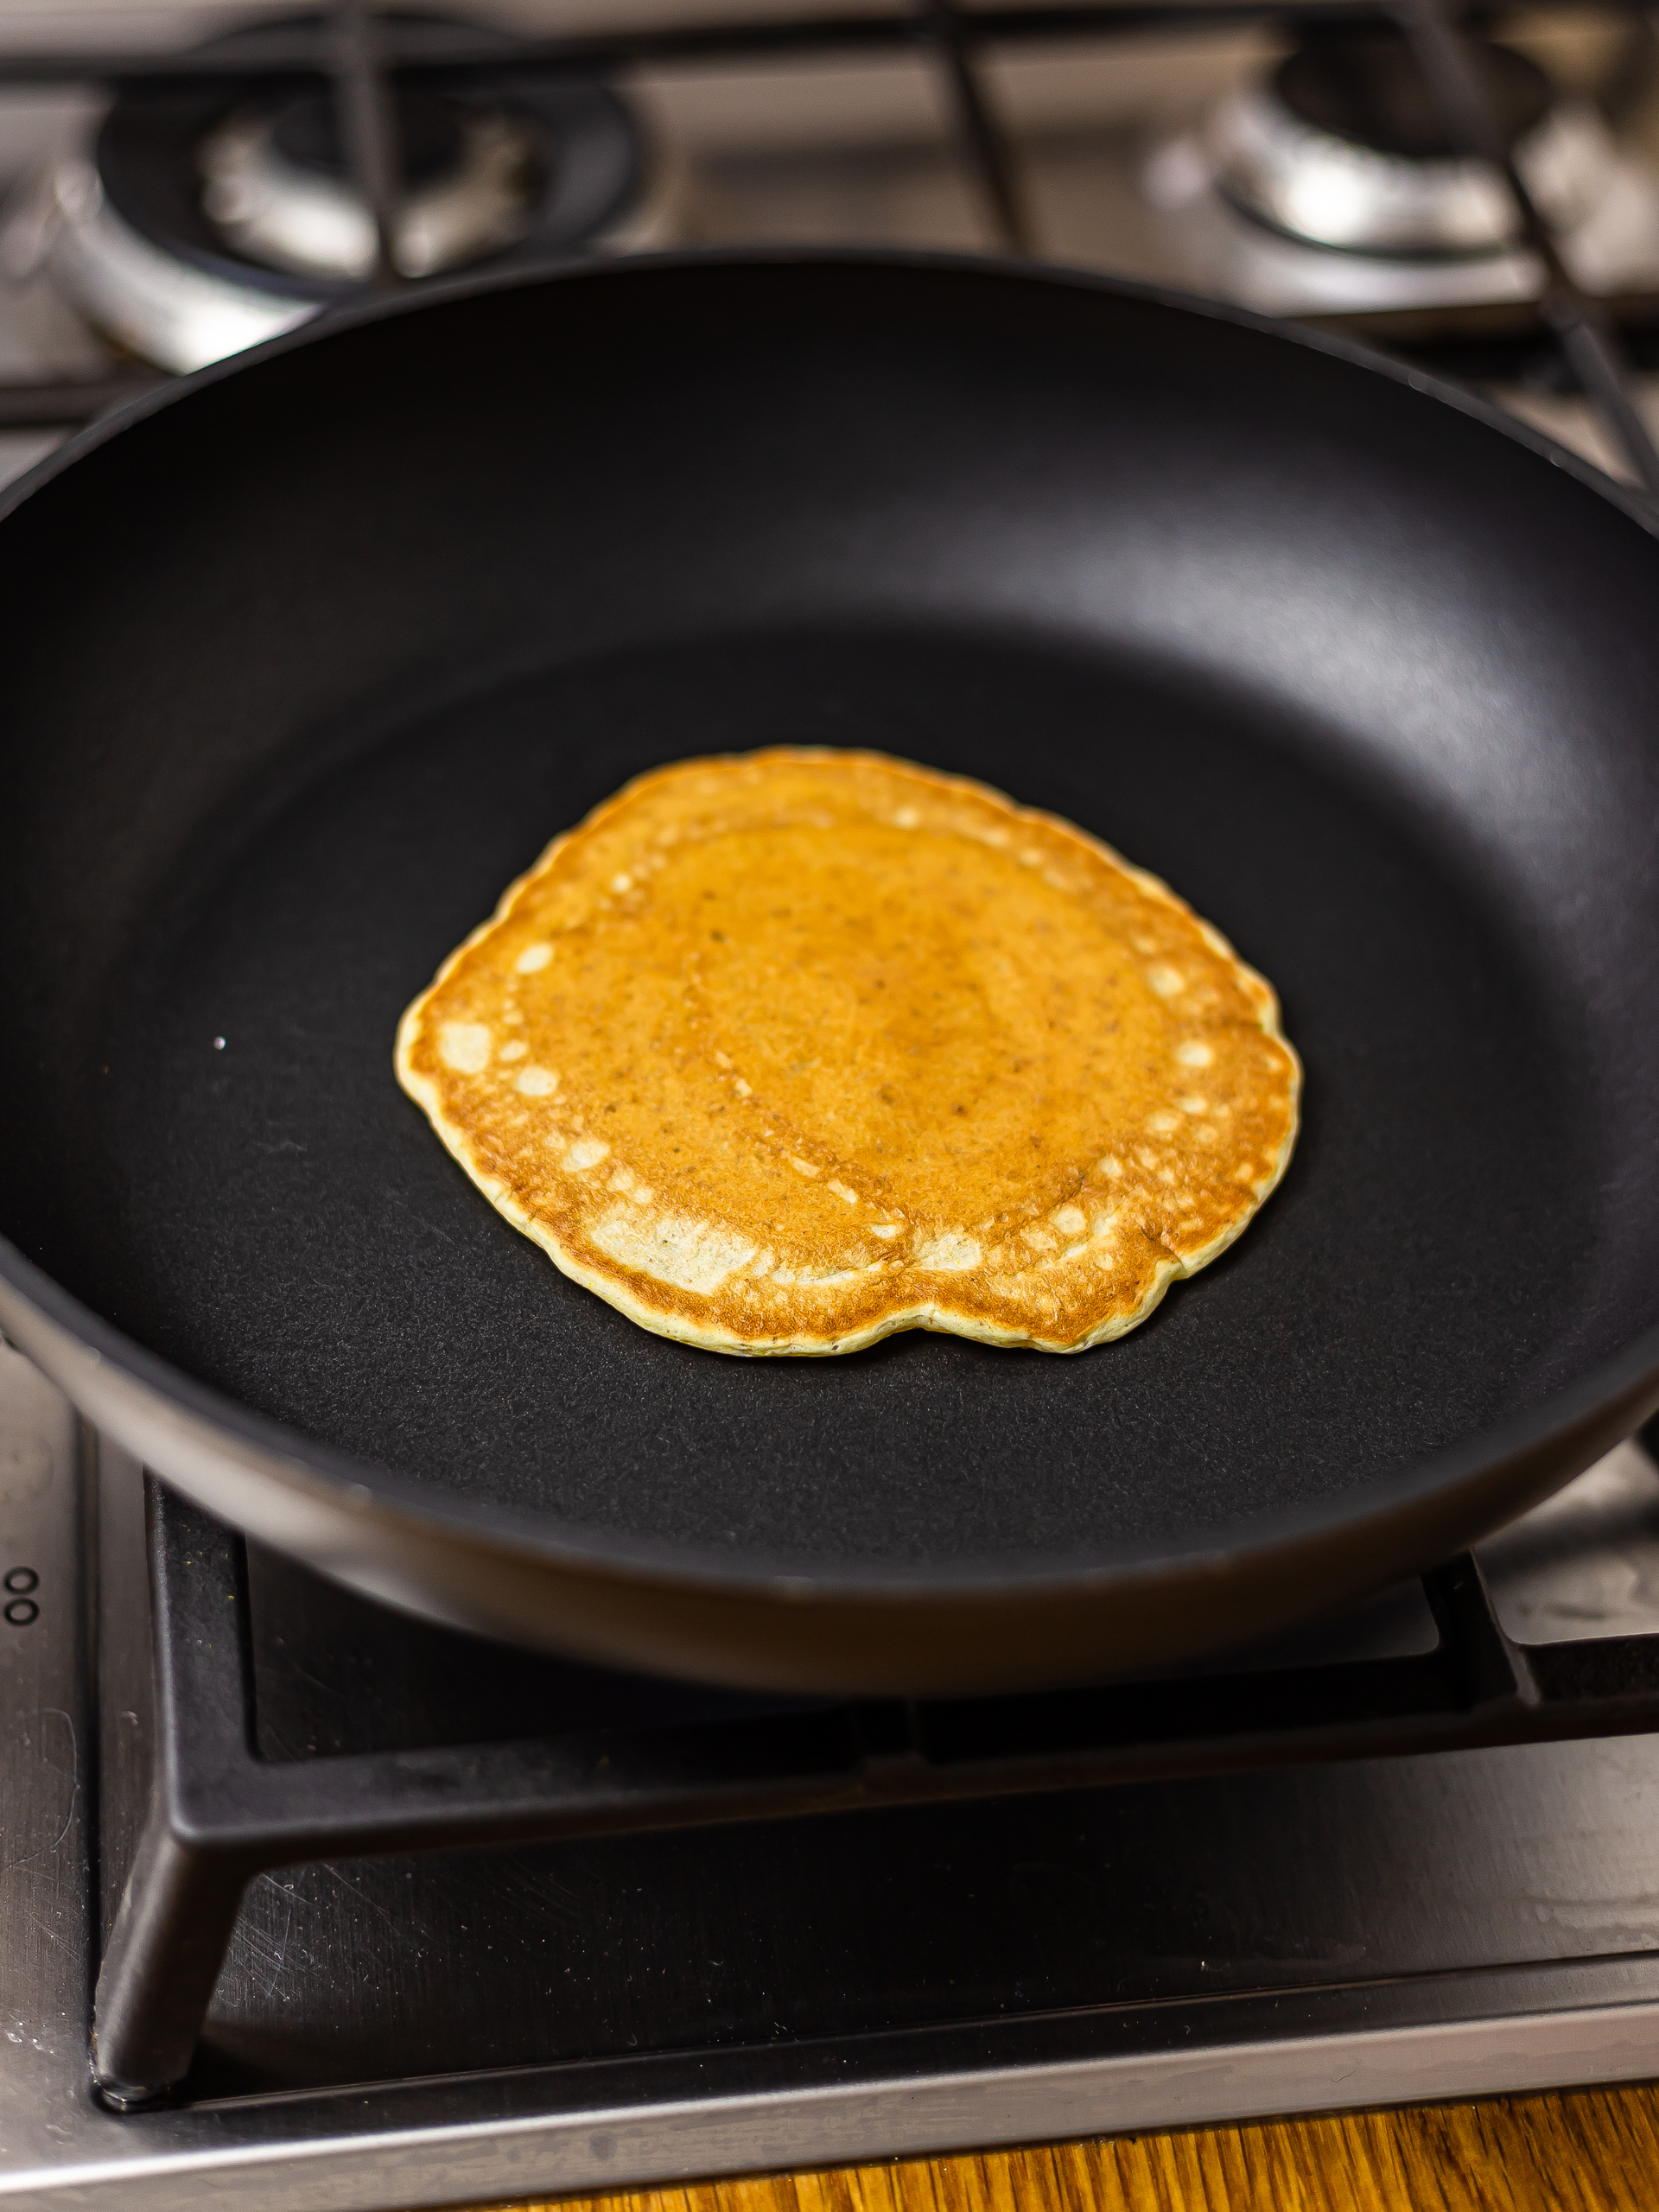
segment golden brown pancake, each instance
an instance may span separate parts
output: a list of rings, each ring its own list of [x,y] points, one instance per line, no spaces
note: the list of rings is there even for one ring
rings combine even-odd
[[[1001,1345],[1080,1351],[1135,1327],[1175,1280],[1204,1267],[1236,1238],[1284,1173],[1296,1134],[1300,1071],[1268,985],[1168,888],[1079,830],[975,784],[867,753],[785,749],[688,762],[641,777],[552,844],[404,1015],[396,1049],[398,1077],[489,1200],[569,1274],[647,1329],[713,1350],[745,1354],[844,1354],[899,1330],[923,1326]]]

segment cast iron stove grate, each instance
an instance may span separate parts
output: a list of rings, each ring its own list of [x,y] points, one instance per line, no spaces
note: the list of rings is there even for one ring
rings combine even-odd
[[[938,1804],[1420,1752],[1620,1735],[1659,1728],[1659,1635],[1520,1645],[1503,1630],[1475,1560],[1465,1554],[1421,1578],[1438,1640],[1430,1650],[1288,1666],[1235,1661],[1236,1669],[1053,1692],[970,1700],[834,1702],[747,1696],[557,1667],[459,1638],[466,1663],[373,1723],[297,1747],[280,1738],[252,1628],[258,1597],[243,1539],[151,1480],[149,1516],[157,1739],[149,1811],[99,1976],[95,2017],[97,2080],[111,2107],[133,2111],[162,2101],[188,2073],[248,1885],[274,1867]],[[310,1583],[322,1603],[346,1605],[393,1659],[416,1657],[435,1635]]]

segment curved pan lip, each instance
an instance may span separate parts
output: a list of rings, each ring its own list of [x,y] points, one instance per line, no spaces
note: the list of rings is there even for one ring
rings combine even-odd
[[[626,283],[654,273],[701,269],[830,267],[991,276],[1046,288],[1132,300],[1243,328],[1287,345],[1338,359],[1448,405],[1558,467],[1619,509],[1650,535],[1659,537],[1659,502],[1621,483],[1551,436],[1477,394],[1343,335],[1284,322],[1240,305],[1172,287],[1110,276],[1090,270],[995,255],[924,250],[759,245],[751,247],[701,248],[549,263],[533,270],[497,270],[430,281],[408,291],[326,310],[291,330],[184,375],[164,380],[86,426],[0,491],[0,521],[68,467],[126,429],[225,379],[344,333],[474,297],[566,284]]]
[[[748,1553],[741,1563],[708,1546],[623,1536],[480,1501],[460,1509],[435,1501],[418,1479],[333,1450],[172,1366],[86,1306],[1,1236],[0,1281],[16,1303],[124,1376],[161,1410],[219,1432],[254,1458],[263,1478],[433,1540],[456,1535],[570,1573],[736,1599],[765,1597],[872,1606],[1097,1598],[1219,1567],[1243,1574],[1323,1540],[1360,1540],[1432,1498],[1469,1538],[1486,1526],[1478,1501],[1506,1466],[1537,1464],[1554,1446],[1568,1461],[1562,1480],[1588,1461],[1574,1444],[1617,1408],[1659,1407],[1659,1325],[1641,1332],[1611,1358],[1539,1405],[1423,1461],[1312,1504],[1217,1527],[1202,1547],[1130,1546],[1109,1562],[1068,1565],[1051,1554],[1011,1562],[967,1560],[917,1569],[848,1563],[825,1572],[791,1555]],[[136,424],[221,380],[349,329],[482,295],[550,284],[648,281],[655,270],[818,266],[980,274],[1126,298],[1230,324],[1346,362],[1446,404],[1567,473],[1658,539],[1659,510],[1562,446],[1479,397],[1339,336],[1287,327],[1245,308],[1163,288],[995,257],[928,252],[758,248],[674,252],[455,280],[335,313],[142,396],[70,439],[0,494],[0,523],[67,468]],[[1519,1506],[1554,1486],[1534,1478]]]

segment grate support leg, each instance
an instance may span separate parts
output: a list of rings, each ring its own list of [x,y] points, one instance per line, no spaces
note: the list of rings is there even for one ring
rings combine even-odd
[[[159,1791],[155,1798],[126,1885],[95,1991],[93,2044],[94,2082],[105,2101],[124,2111],[157,2101],[187,2073],[226,1953],[243,1893],[254,1869],[237,1855],[184,1842],[175,1834]]]

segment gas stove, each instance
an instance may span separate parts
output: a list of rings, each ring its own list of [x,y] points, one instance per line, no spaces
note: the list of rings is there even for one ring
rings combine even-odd
[[[1013,2141],[1659,2075],[1659,1467],[1633,1443],[1480,1551],[1341,1618],[1172,1679],[951,1706],[760,1700],[567,1667],[403,1620],[257,1550],[151,1488],[130,1460],[88,1433],[21,1355],[0,1351],[0,2204],[407,2208]],[[1020,251],[1202,291],[1419,351],[1629,474],[1643,467],[1618,410],[1652,389],[1619,353],[1659,360],[1659,103],[1641,33],[1515,17],[1503,45],[1476,49],[1475,118],[1449,121],[1422,37],[1341,10],[1070,4],[707,21],[613,0],[598,20],[365,14],[344,1],[327,15],[173,14],[149,45],[109,48],[106,17],[58,10],[50,52],[0,28],[0,475],[139,387],[383,286],[474,266],[678,243],[839,242]]]
[[[143,36],[111,44],[108,12],[76,3],[0,25],[0,468],[25,467],[53,437],[149,382],[282,332],[374,284],[681,244],[838,244],[1011,251],[1209,295],[1415,351],[1427,364],[1479,383],[1624,474],[1630,428],[1599,429],[1580,394],[1618,415],[1601,345],[1573,342],[1585,314],[1659,371],[1659,45],[1645,19],[1513,12],[1502,36],[1446,48],[1441,0],[1388,10],[1299,0],[1264,14],[1249,0],[1072,0],[964,10],[953,0],[835,16],[786,7],[704,21],[683,0],[591,0],[588,11],[509,0],[495,11],[369,13],[359,0],[293,14],[255,3],[125,18]],[[1637,382],[1637,407],[1653,406],[1653,375]]]
[[[0,2202],[29,2207],[408,2208],[1014,2141],[1653,2075],[1659,2069],[1658,1467],[1628,1445],[1462,1566],[1185,1676],[1058,1694],[908,1707],[741,1696],[537,1659],[393,1616],[239,1540],[152,1486],[126,1455],[89,1435],[22,1356],[0,1350],[0,1719],[7,1741],[0,1868]],[[156,1824],[190,1806],[190,1844],[230,1849],[228,1942],[200,1970],[224,1884],[169,1894],[154,1871]],[[93,1994],[127,2055],[173,2042],[185,2070],[147,2101],[94,2087]]]

